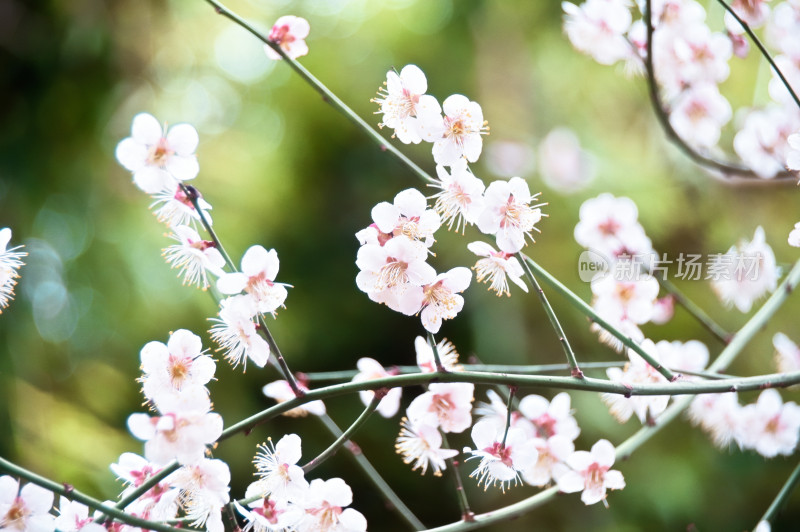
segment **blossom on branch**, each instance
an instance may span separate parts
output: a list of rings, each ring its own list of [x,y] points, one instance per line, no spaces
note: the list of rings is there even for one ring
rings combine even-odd
[[[559,490],[566,493],[582,492],[581,499],[587,506],[601,501],[607,506],[606,498],[608,489],[615,490],[625,488],[625,482],[621,473],[616,470],[609,470],[615,461],[615,447],[608,441],[602,438],[592,446],[591,452],[583,451],[575,451],[565,462],[572,470],[560,473],[557,478],[557,482]]]
[[[463,157],[470,162],[477,162],[482,150],[482,135],[488,131],[487,122],[484,121],[481,106],[477,103],[460,94],[454,94],[445,99],[440,109],[438,102],[429,97],[420,100],[425,103],[418,113],[418,124],[421,137],[425,140],[434,144],[432,151],[435,162],[440,165],[451,166]],[[444,110],[444,117],[440,114]]]
[[[246,366],[247,358],[259,367],[264,367],[269,359],[270,347],[266,340],[258,332],[258,326],[253,320],[258,312],[254,299],[245,295],[230,296],[220,302],[219,318],[211,318],[210,320],[215,323],[210,330],[211,337],[219,347],[216,351],[223,351],[223,356],[235,369],[241,362]]]
[[[49,512],[53,504],[54,494],[50,491],[37,485],[30,483],[20,488],[19,482],[13,477],[7,475],[0,477],[0,530],[26,532],[26,531],[51,532],[55,529],[54,517]]]
[[[478,241],[468,244],[467,248],[476,255],[483,258],[478,260],[473,268],[476,272],[477,282],[485,282],[489,284],[489,290],[496,292],[497,296],[510,295],[508,278],[527,293],[529,289],[522,279],[524,271],[518,260],[513,254],[495,250],[491,245]]]
[[[457,450],[442,448],[443,442],[442,434],[435,424],[429,424],[424,420],[413,422],[404,417],[401,422],[401,431],[397,437],[395,446],[396,452],[402,456],[405,464],[414,463],[412,471],[419,469],[423,476],[430,467],[434,476],[441,476],[441,472],[446,468],[446,459],[452,458],[458,454]]]
[[[279,18],[273,26],[268,37],[268,40],[280,47],[287,56],[292,59],[306,55],[309,50],[307,45],[304,40],[308,35],[310,31],[310,26],[307,20],[303,18],[291,15],[287,15]],[[268,44],[263,47],[268,58],[275,60],[279,60],[283,57],[278,53]]]
[[[279,270],[279,261],[276,250],[272,249],[268,251],[261,245],[254,245],[247,250],[241,260],[241,272],[225,273],[221,275],[217,281],[217,287],[220,292],[231,295],[243,292],[254,301],[258,312],[263,314],[270,313],[274,316],[278,308],[283,305],[288,295],[285,284],[274,282]]]
[[[513,177],[508,181],[495,181],[488,186],[484,194],[485,204],[485,210],[480,216],[477,223],[479,230],[485,234],[494,235],[499,249],[507,253],[518,253],[526,244],[526,236],[533,241],[530,231],[540,231],[535,226],[541,219],[543,215],[540,208],[546,204],[530,204],[537,199],[540,193],[531,195],[527,182],[519,177]]]
[[[385,85],[378,90],[378,96],[371,101],[379,104],[383,120],[379,125],[392,128],[395,134],[400,141],[406,144],[412,143],[417,144],[422,140],[418,130],[417,113],[421,103],[421,97],[427,92],[427,80],[421,69],[415,65],[406,65],[400,72],[388,71]],[[427,100],[423,99],[423,103]]]
[[[224,274],[223,269],[225,261],[214,242],[203,240],[195,230],[188,226],[177,226],[170,237],[180,243],[168,247],[163,250],[163,254],[170,267],[180,269],[179,275],[183,277],[183,285],[195,285],[204,290],[209,287],[208,271],[219,277]]]

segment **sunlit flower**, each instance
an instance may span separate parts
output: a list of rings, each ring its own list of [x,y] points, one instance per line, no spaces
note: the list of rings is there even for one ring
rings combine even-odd
[[[418,113],[418,122],[420,135],[424,140],[435,143],[432,150],[436,164],[448,166],[455,164],[462,156],[470,162],[477,162],[482,150],[482,135],[488,130],[480,105],[464,96],[459,94],[454,94],[445,99],[440,110],[438,103],[427,98],[423,100],[426,104],[426,108]],[[440,116],[443,109],[444,117]]]
[[[422,372],[433,372],[437,371],[434,354],[425,337],[417,336],[414,341],[416,356],[416,363]],[[437,344],[437,353],[444,369],[448,371],[460,371],[463,369],[459,363],[459,355],[453,343],[443,337]]]
[[[659,285],[657,280],[649,274],[640,274],[636,280],[625,281],[617,280],[610,276],[596,278],[591,283],[591,288],[594,295],[592,306],[602,318],[612,320],[629,321],[639,325],[643,324],[649,321],[655,310],[655,303],[659,290]]]
[[[219,347],[216,351],[222,351],[225,359],[235,368],[241,363],[246,364],[248,358],[259,367],[264,367],[268,360],[270,352],[269,343],[257,332],[257,326],[253,319],[257,312],[256,304],[253,298],[243,295],[229,297],[221,301],[220,305],[219,318],[210,318],[215,323],[210,330],[211,337]]]
[[[279,270],[279,261],[277,253],[274,249],[267,251],[263,246],[254,245],[247,250],[241,260],[241,272],[223,273],[217,281],[217,287],[223,294],[237,294],[244,292],[255,301],[258,312],[275,314],[276,310],[284,304],[287,296],[285,284],[274,282]]]
[[[18,246],[11,248],[7,248],[12,235],[11,229],[7,228],[0,229],[0,312],[9,305],[9,301],[13,299],[14,291],[19,275],[17,270],[24,264],[20,259],[28,254],[19,250],[24,246]]]
[[[499,483],[503,493],[507,487],[520,483],[520,476],[522,472],[534,468],[538,459],[538,451],[532,439],[523,431],[517,428],[509,427],[506,434],[505,427],[501,427],[489,420],[481,420],[474,425],[471,434],[476,449],[465,448],[464,452],[473,455],[466,459],[480,458],[480,463],[470,476],[478,479],[478,485],[484,484],[485,489]]]
[[[50,491],[31,483],[26,484],[19,490],[19,482],[11,476],[1,476],[0,481],[0,530],[25,532],[29,531],[44,532],[52,532],[55,528],[54,517],[49,512],[53,504],[54,494]]]
[[[231,475],[228,465],[222,460],[205,458],[195,464],[185,465],[169,477],[174,486],[179,490],[179,502],[191,524],[198,527],[204,527],[209,532],[224,532],[221,514],[224,505],[228,503],[230,499],[229,495]]]
[[[417,108],[420,102],[420,98],[427,90],[427,80],[421,69],[415,65],[406,65],[399,74],[394,71],[388,71],[385,85],[378,90],[378,97],[371,100],[380,105],[380,112],[384,115],[379,127],[386,126],[392,128],[398,139],[405,144],[412,143],[416,144],[422,141],[418,131],[417,120]]]
[[[450,231],[455,224],[455,230],[463,232],[467,225],[476,223],[484,207],[483,193],[485,189],[485,185],[482,180],[472,174],[468,169],[466,160],[460,159],[451,165],[449,174],[443,165],[437,165],[436,169],[439,182],[430,185],[441,190],[432,196],[436,201],[434,208],[442,217],[442,223],[446,223]]]
[[[305,514],[297,526],[297,530],[310,530],[322,532],[363,532],[367,530],[367,522],[363,515],[355,509],[345,508],[353,502],[352,489],[340,478],[333,478],[326,481],[319,479],[314,479],[311,483],[306,497],[301,503],[304,508]]]
[[[779,393],[774,389],[767,389],[762,391],[756,403],[742,407],[740,415],[739,429],[735,437],[741,447],[747,449],[753,449],[766,458],[771,458],[779,455],[791,455],[796,447],[800,433],[800,406],[793,402],[783,402]]]
[[[394,236],[405,236],[413,241],[421,241],[428,247],[432,246],[435,241],[434,234],[439,228],[441,224],[440,216],[432,209],[428,209],[426,197],[416,189],[411,188],[402,191],[395,196],[393,204],[382,202],[373,207],[371,214],[376,226],[382,233]]]
[[[557,480],[559,490],[568,493],[582,491],[581,499],[587,506],[602,501],[606,504],[606,490],[624,489],[625,483],[622,474],[616,470],[609,470],[615,461],[615,448],[609,441],[602,439],[592,446],[591,452],[583,451],[576,451],[565,461],[572,470],[560,475]]]
[[[190,180],[196,177],[199,171],[199,165],[194,153],[200,140],[194,127],[188,124],[180,124],[172,126],[165,135],[161,125],[155,117],[146,113],[140,113],[134,117],[131,129],[131,136],[121,141],[116,148],[116,157],[120,164],[133,173],[134,183],[147,194],[156,194],[165,190],[173,190],[178,181]]]
[[[275,498],[296,498],[308,485],[301,467],[297,465],[302,455],[300,436],[293,434],[287,434],[280,439],[276,445],[270,440],[258,446],[258,452],[253,461],[256,467],[256,475],[260,478],[248,488],[248,497],[255,495],[270,495]]]
[[[200,221],[200,215],[194,205],[180,185],[175,185],[174,189],[165,189],[153,195],[154,202],[150,206],[159,221],[170,227],[175,227]],[[208,224],[212,225],[212,220],[210,215],[207,211],[213,207],[200,196],[198,191],[198,205],[202,211],[203,216]]]
[[[539,193],[531,195],[527,182],[519,177],[514,177],[507,181],[495,181],[488,186],[484,194],[485,202],[485,209],[479,218],[477,223],[479,230],[485,234],[495,235],[498,248],[506,253],[516,253],[524,247],[526,236],[532,240],[530,232],[538,229],[534,226],[542,219],[541,204],[530,204],[538,198]]]
[[[208,271],[217,276],[224,275],[222,269],[225,265],[225,261],[214,242],[203,240],[195,230],[188,226],[179,226],[174,228],[174,233],[169,236],[180,243],[170,246],[163,250],[163,255],[172,268],[180,269],[179,275],[183,277],[183,284],[190,285],[195,285],[204,290],[209,287]]]
[[[531,394],[524,397],[519,404],[519,411],[526,418],[531,421],[536,430],[536,435],[542,438],[549,438],[558,435],[566,438],[570,441],[574,441],[580,434],[580,430],[571,410],[571,399],[568,393],[562,391],[549,401],[542,396]]]
[[[451,449],[442,449],[443,440],[439,429],[434,425],[429,425],[424,422],[414,423],[404,417],[401,422],[401,430],[396,440],[395,448],[397,453],[401,455],[405,464],[414,463],[412,471],[420,469],[423,476],[430,467],[434,476],[441,476],[441,471],[447,468],[445,460],[457,455],[458,451]]]
[[[491,245],[479,241],[468,244],[467,248],[480,258],[473,268],[476,272],[477,282],[485,282],[489,284],[489,290],[495,291],[498,296],[506,295],[510,297],[508,278],[527,293],[528,289],[522,278],[524,271],[517,258],[511,254],[501,251],[496,251]]]
[[[281,17],[276,21],[271,30],[268,39],[279,46],[289,58],[294,59],[306,55],[309,50],[307,45],[304,39],[308,37],[310,26],[307,20],[303,18],[290,15],[286,15]],[[271,59],[279,60],[283,57],[268,45],[264,45],[265,54]]]
[[[458,293],[465,291],[471,282],[472,274],[469,269],[462,267],[456,267],[443,274],[439,274],[431,283],[422,287],[421,314],[422,323],[427,331],[436,334],[440,329],[442,320],[454,318],[463,308],[464,300]]]
[[[461,433],[471,425],[471,407],[474,396],[474,385],[470,383],[433,383],[428,386],[428,391],[415,398],[407,408],[407,416],[414,426],[425,425],[440,427],[444,432]]]

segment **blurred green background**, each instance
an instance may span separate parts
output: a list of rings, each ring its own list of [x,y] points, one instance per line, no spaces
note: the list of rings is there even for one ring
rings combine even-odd
[[[128,135],[132,116],[144,110],[169,123],[190,122],[200,131],[198,187],[213,206],[214,225],[236,261],[252,243],[279,250],[281,281],[295,285],[272,330],[294,371],[352,369],[358,357],[372,356],[387,366],[414,362],[413,339],[424,332],[418,322],[373,303],[355,287],[356,231],[369,224],[371,206],[421,182],[330,107],[284,65],[266,59],[257,40],[218,15],[204,1],[58,0],[36,3],[6,0],[0,3],[0,118],[0,227],[10,226],[29,253],[13,305],[0,316],[0,455],[101,498],[115,498],[119,488],[107,466],[125,451],[143,451],[124,427],[128,414],[142,409],[137,378],[140,347],[150,340],[167,341],[169,330],[191,328],[212,348],[206,332],[217,308],[207,293],[184,287],[159,255],[170,242],[147,209],[149,202],[114,159],[116,142]],[[539,140],[555,126],[570,126],[597,160],[598,176],[588,189],[567,197],[547,189],[525,159],[516,167],[549,205],[532,256],[583,297],[590,298],[590,288],[577,277],[579,248],[572,236],[581,202],[604,191],[633,198],[639,206],[641,220],[659,252],[720,253],[762,224],[781,264],[798,257],[785,238],[799,216],[794,186],[730,186],[713,180],[666,143],[648,106],[645,83],[576,53],[562,33],[560,2],[306,0],[298,2],[236,0],[228,6],[266,29],[282,14],[297,14],[311,21],[310,54],[301,62],[370,123],[378,123],[371,100],[389,68],[415,63],[428,74],[429,92],[440,99],[459,92],[480,103],[491,126],[482,160],[472,169],[487,182],[512,176],[490,162],[493,142],[515,141],[533,153]],[[494,530],[659,530],[743,530],[754,526],[794,466],[796,458],[763,459],[753,453],[717,450],[683,419],[669,427],[620,467],[629,488],[609,496],[610,508],[584,506],[577,496],[566,496]],[[468,291],[465,311],[441,329],[463,355],[495,363],[554,363],[564,358],[538,301],[515,290],[512,298],[498,299],[475,283]],[[459,511],[449,479],[421,478],[392,452],[399,421],[373,417],[355,441],[428,526],[456,521]],[[258,442],[290,432],[301,434],[308,459],[332,441],[316,419],[280,419],[222,443],[216,454],[229,462],[233,475],[232,496],[241,497],[252,476],[250,459]],[[233,371],[223,362],[211,387],[212,399],[228,425],[272,404],[259,390],[278,375],[272,370]],[[366,514],[373,530],[404,530],[343,451],[313,473],[315,477],[343,476],[355,491],[354,507]],[[619,444],[639,423],[617,424],[595,394],[571,394],[582,431],[577,447],[587,449],[601,436]],[[771,337],[779,329],[797,341],[796,318],[800,300],[793,298],[730,369],[734,375],[773,371]],[[723,90],[735,107],[766,101],[766,69],[756,55],[736,61]],[[555,294],[550,297],[581,361],[613,360],[619,356],[596,342],[585,319]],[[701,339],[715,355],[722,347],[680,309],[670,324],[644,328],[652,339]],[[434,265],[440,270],[475,263],[465,244],[480,237],[473,227],[466,237],[441,231]],[[721,306],[706,282],[678,282],[679,286],[731,331],[745,323],[747,317]],[[536,493],[532,487],[484,491],[465,479],[476,512],[486,511]],[[329,401],[330,415],[343,426],[363,408],[354,396]],[[794,493],[774,529],[790,529],[800,518],[800,494]],[[429,144],[400,148],[428,171],[434,171]],[[708,11],[713,27],[721,27],[721,10],[714,4]],[[465,433],[450,440],[457,447],[472,444]],[[781,392],[785,399],[799,400],[797,392]]]

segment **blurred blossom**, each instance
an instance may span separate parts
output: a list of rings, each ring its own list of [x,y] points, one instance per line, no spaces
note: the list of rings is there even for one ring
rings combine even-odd
[[[596,171],[594,159],[591,155],[581,148],[579,139],[569,128],[557,128],[550,131],[538,146],[539,164],[539,169],[543,182],[552,189],[565,193],[575,192],[584,188],[594,179]]]
[[[264,60],[262,46],[250,35],[234,25],[229,25],[222,30],[217,37],[214,44],[214,57],[217,64],[231,79],[246,84],[252,84],[262,79],[276,67],[274,62]]]
[[[528,175],[534,171],[535,167],[535,158],[533,149],[523,142],[509,141],[494,141],[489,143],[486,148],[486,164],[491,173],[502,177],[519,176]]]

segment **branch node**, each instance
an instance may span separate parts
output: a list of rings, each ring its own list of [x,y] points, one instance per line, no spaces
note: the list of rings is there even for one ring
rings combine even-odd
[[[574,367],[571,371],[571,376],[575,378],[582,379],[585,377],[585,376],[582,370],[578,367]]]
[[[462,520],[465,522],[474,522],[475,520],[475,514],[471,511],[465,511],[462,516]]]
[[[62,484],[67,495],[71,494],[74,490],[74,486],[68,483],[64,483]]]

